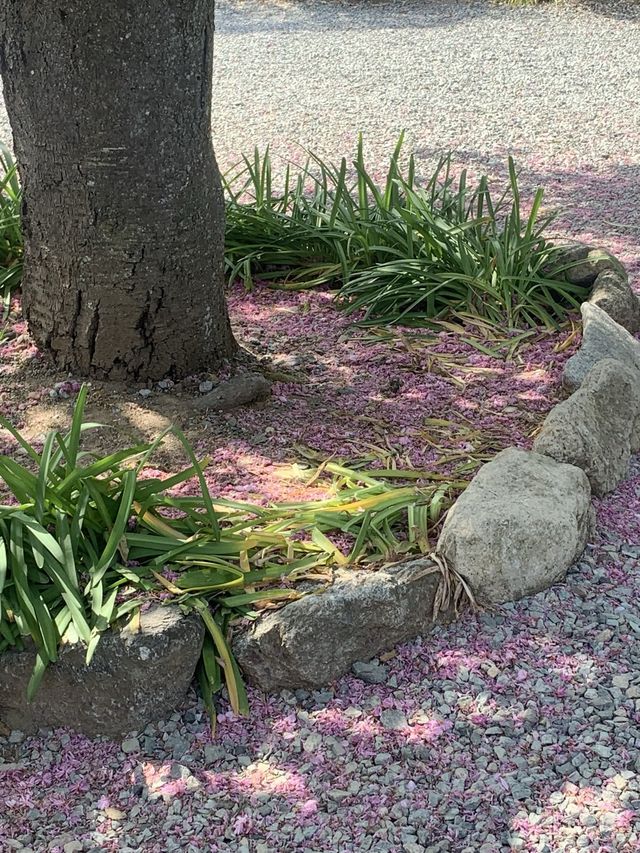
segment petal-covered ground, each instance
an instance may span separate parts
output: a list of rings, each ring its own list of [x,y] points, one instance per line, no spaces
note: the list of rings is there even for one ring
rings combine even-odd
[[[236,285],[228,299],[237,339],[266,365],[275,380],[269,401],[225,414],[200,414],[192,405],[200,379],[165,388],[163,382],[145,390],[94,383],[89,398],[88,418],[112,426],[98,437],[110,450],[141,437],[152,438],[173,419],[183,426],[196,449],[211,459],[206,475],[213,495],[256,502],[309,499],[323,494],[321,483],[308,486],[309,466],[332,457],[347,463],[366,460],[371,468],[410,468],[468,478],[482,461],[511,444],[526,446],[548,411],[561,396],[560,376],[563,363],[579,344],[577,328],[569,324],[559,332],[536,331],[504,333],[482,326],[451,324],[454,330],[360,329],[336,310],[332,294],[319,292],[290,293],[258,287],[251,293]],[[81,383],[51,372],[32,343],[21,320],[16,320],[0,342],[1,375],[0,410],[37,443],[49,428],[68,424],[72,403]],[[185,464],[184,453],[177,452],[162,457],[157,467],[172,470]],[[16,442],[6,433],[2,443],[8,451],[16,451]]]
[[[322,460],[332,456],[348,462],[370,457],[371,467],[413,468],[451,473],[459,465],[471,465],[511,443],[525,444],[559,395],[559,378],[562,365],[580,341],[570,327],[558,334],[530,333],[521,340],[517,335],[487,340],[488,330],[468,327],[464,332],[420,333],[408,330],[359,330],[337,313],[329,293],[284,293],[260,288],[248,294],[237,288],[229,301],[238,337],[254,351],[299,380],[275,383],[272,403],[225,417],[238,436],[215,452],[211,476],[212,489],[235,496],[247,490],[253,499],[291,495],[293,473],[287,462],[303,460],[308,452]],[[238,469],[240,456],[252,477],[247,484]]]

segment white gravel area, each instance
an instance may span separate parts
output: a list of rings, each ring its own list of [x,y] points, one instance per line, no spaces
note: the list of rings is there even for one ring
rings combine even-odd
[[[640,14],[636,3],[628,16],[595,14],[582,6],[510,8],[485,2],[451,2],[447,0],[404,0],[392,2],[268,2],[219,2],[215,66],[214,137],[223,162],[257,145],[271,144],[275,151],[294,142],[334,155],[348,153],[358,131],[364,131],[373,158],[384,162],[399,131],[405,127],[411,148],[428,153],[449,149],[482,157],[497,152],[588,157],[592,160],[615,159],[630,152],[623,139],[638,132],[637,96],[639,79]]]
[[[240,154],[269,144],[274,154],[301,160],[300,145],[332,158],[353,153],[358,133],[363,131],[370,164],[382,169],[401,130],[406,130],[407,151],[415,151],[426,170],[443,152],[451,150],[459,164],[502,176],[509,153],[522,170],[524,187],[544,186],[549,206],[563,210],[558,233],[603,243],[621,256],[634,272],[640,269],[640,212],[635,200],[640,178],[640,112],[637,105],[640,86],[640,3],[582,2],[515,8],[488,2],[430,0],[276,3],[240,0],[219,3],[215,65],[214,140],[222,166],[238,161]]]

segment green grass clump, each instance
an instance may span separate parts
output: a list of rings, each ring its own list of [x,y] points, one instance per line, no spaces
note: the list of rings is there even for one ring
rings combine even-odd
[[[298,290],[327,284],[338,288],[338,304],[349,314],[359,313],[360,323],[421,325],[462,312],[511,328],[537,326],[556,327],[570,309],[577,309],[584,296],[582,288],[545,275],[544,269],[558,250],[544,236],[554,216],[540,215],[544,191],[536,191],[528,215],[523,210],[515,163],[510,157],[508,188],[496,196],[485,176],[471,187],[466,170],[454,178],[450,154],[441,160],[428,180],[419,182],[413,155],[404,171],[399,164],[403,139],[401,135],[390,161],[386,179],[380,186],[366,168],[361,138],[351,168],[344,159],[335,167],[313,154],[295,174],[288,165],[281,189],[275,188],[269,151],[247,159],[226,178],[227,209],[226,260],[230,279],[240,278],[250,287],[255,279]]]
[[[544,272],[557,250],[544,235],[554,216],[542,215],[543,190],[537,190],[525,215],[515,165],[510,157],[507,189],[496,195],[485,176],[472,186],[465,171],[454,178],[451,155],[442,158],[427,181],[419,181],[413,155],[404,170],[400,165],[402,135],[391,157],[385,180],[376,183],[364,161],[362,137],[351,165],[344,158],[336,167],[312,153],[301,167],[286,166],[283,178],[275,185],[270,150],[247,157],[224,178],[226,205],[225,261],[230,280],[242,279],[248,288],[257,280],[281,287],[301,289],[326,285],[336,290],[338,306],[361,323],[423,325],[464,312],[506,328],[555,327],[584,299],[584,289],[559,277],[551,278]],[[8,151],[2,148],[0,190],[0,292],[6,296],[19,284],[22,271],[22,242],[20,226],[20,193],[15,166]]]
[[[82,433],[99,425],[83,423],[86,387],[79,393],[69,433],[50,431],[41,450],[36,450],[5,418],[0,423],[20,445],[25,456],[24,465],[9,456],[0,456],[0,477],[15,501],[0,507],[0,651],[23,646],[28,637],[35,643],[36,663],[27,694],[32,698],[48,665],[56,661],[61,642],[82,642],[90,663],[102,633],[111,625],[136,618],[145,600],[171,600],[187,611],[198,611],[208,629],[198,672],[204,699],[214,720],[213,696],[225,683],[232,708],[241,715],[248,712],[246,692],[229,644],[230,624],[235,617],[256,618],[261,603],[297,599],[296,581],[313,578],[330,582],[332,567],[389,562],[408,554],[430,551],[429,534],[466,483],[437,477],[429,485],[389,485],[382,472],[348,469],[332,461],[319,466],[312,478],[332,477],[332,497],[327,500],[267,507],[210,498],[201,465],[180,430],[173,428],[191,462],[190,467],[164,480],[143,478],[144,466],[164,435],[150,445],[139,445],[102,457],[82,452],[80,444]],[[194,497],[172,496],[169,490],[196,477],[202,492]],[[408,471],[403,479],[408,482],[429,473]]]
[[[22,258],[23,244],[20,217],[21,194],[16,165],[8,148],[0,142],[0,294],[6,299],[14,288],[19,285],[22,274]]]

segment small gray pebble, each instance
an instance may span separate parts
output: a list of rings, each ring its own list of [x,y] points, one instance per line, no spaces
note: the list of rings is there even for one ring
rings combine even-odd
[[[352,665],[352,671],[356,678],[366,683],[373,684],[381,684],[386,682],[388,677],[388,671],[386,667],[381,664],[377,664],[372,662],[357,662]]]
[[[140,743],[138,738],[129,738],[122,741],[121,745],[121,749],[123,753],[128,754],[135,753],[140,751]]]

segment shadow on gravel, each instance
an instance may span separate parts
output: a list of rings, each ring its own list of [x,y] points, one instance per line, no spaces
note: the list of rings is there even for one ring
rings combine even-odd
[[[541,5],[516,7],[509,6],[499,0],[376,0],[254,0],[225,0],[219,7],[219,20],[225,33],[313,31],[391,29],[413,29],[451,27],[482,16],[492,18],[497,22],[504,21],[505,16],[531,17],[539,22],[547,15],[570,15],[572,11],[587,11],[603,17],[640,22],[640,4],[630,0],[563,0],[557,5],[553,0]]]
[[[586,9],[596,14],[611,18],[623,20],[640,21],[640,4],[635,0],[623,0],[619,3],[614,0],[574,0],[575,5],[582,9]]]
[[[390,29],[451,27],[482,16],[491,16],[497,21],[504,18],[505,9],[490,2],[468,2],[452,0],[436,0],[426,3],[422,0],[410,0],[406,2],[395,0],[291,0],[266,0],[261,4],[248,3],[244,0],[228,0],[220,4],[218,14],[222,29],[226,34],[253,32],[266,33],[270,32],[371,30],[381,28]],[[518,10],[523,14],[536,14],[536,9]]]

